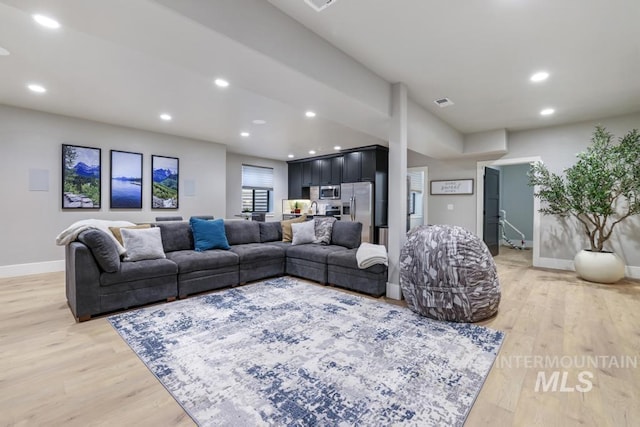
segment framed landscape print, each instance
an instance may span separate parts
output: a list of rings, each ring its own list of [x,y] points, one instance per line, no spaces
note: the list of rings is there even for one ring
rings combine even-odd
[[[179,206],[178,186],[179,180],[179,159],[177,158],[152,155],[152,209],[177,209]]]
[[[110,165],[111,169],[110,190],[110,209],[142,209],[142,165],[143,155],[139,153],[111,150],[111,160]]]
[[[96,148],[63,144],[62,147],[62,209],[100,209],[101,205],[101,148]]]

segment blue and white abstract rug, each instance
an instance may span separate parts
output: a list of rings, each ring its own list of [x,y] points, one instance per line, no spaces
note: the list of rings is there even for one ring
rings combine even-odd
[[[504,333],[475,325],[439,322],[422,317],[405,308],[288,278],[280,278],[111,316],[109,321],[153,373],[198,424],[204,426],[384,426],[388,425],[455,426],[462,425],[495,359]]]

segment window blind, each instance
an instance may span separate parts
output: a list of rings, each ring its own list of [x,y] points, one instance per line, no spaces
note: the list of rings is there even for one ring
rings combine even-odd
[[[423,190],[423,172],[421,171],[412,171],[407,173],[410,179],[410,191],[418,192],[422,192]]]
[[[273,190],[273,168],[246,165],[242,164],[242,189]]]

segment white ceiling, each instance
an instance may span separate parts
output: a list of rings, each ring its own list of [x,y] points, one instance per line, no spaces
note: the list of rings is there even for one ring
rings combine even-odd
[[[469,133],[499,128],[522,129],[604,117],[640,111],[640,0],[489,0],[460,3],[437,0],[340,0],[318,14],[300,0],[108,0],[0,0],[0,45],[12,54],[0,57],[0,103],[226,144],[234,152],[284,160],[289,152],[304,158],[312,148],[320,154],[331,152],[336,144],[346,148],[378,143],[385,144],[389,121],[390,83],[405,82],[411,99],[461,133]],[[54,16],[63,26],[57,30],[44,29],[32,21],[33,12]],[[552,74],[547,82],[533,86],[528,80],[530,73],[544,68]],[[49,90],[38,96],[25,89],[29,82],[39,82]],[[226,77],[232,85],[223,91],[212,84],[214,77]],[[447,96],[456,104],[441,110],[432,100]],[[551,105],[558,113],[542,119],[537,112]],[[163,123],[157,116],[166,111],[175,119]],[[313,119],[303,117],[306,109],[314,109],[319,115]],[[252,125],[254,119],[268,120],[266,125]],[[240,137],[241,130],[251,132],[249,139]]]

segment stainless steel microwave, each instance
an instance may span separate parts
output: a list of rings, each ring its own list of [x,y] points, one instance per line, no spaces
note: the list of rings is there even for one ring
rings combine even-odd
[[[340,199],[340,185],[336,185],[332,186],[321,186],[319,192],[319,199],[325,200],[330,199],[334,200],[336,199]]]

